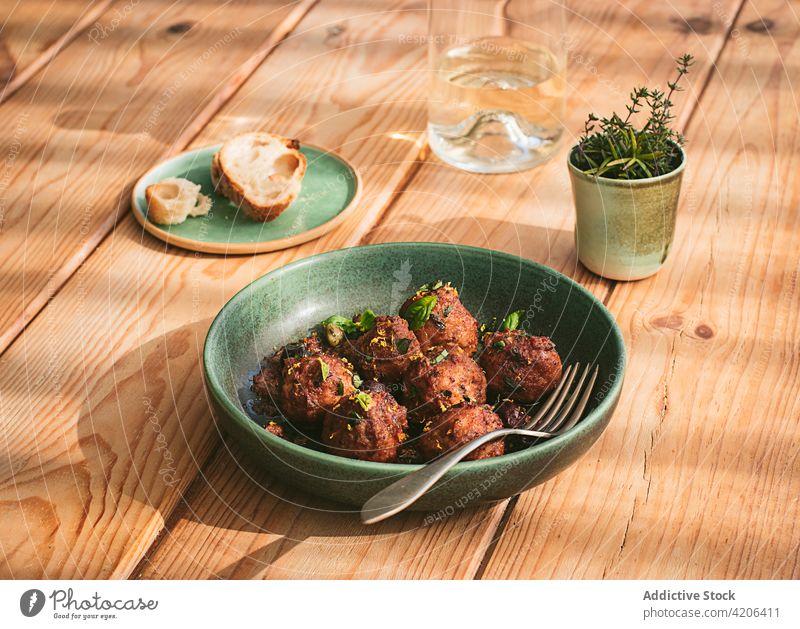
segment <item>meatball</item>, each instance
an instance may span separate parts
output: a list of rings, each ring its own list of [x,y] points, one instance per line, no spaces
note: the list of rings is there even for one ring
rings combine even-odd
[[[402,382],[390,383],[379,382],[376,380],[367,380],[362,383],[359,388],[363,391],[371,392],[372,391],[382,391],[391,394],[395,399],[399,399],[403,393],[403,387]]]
[[[326,411],[355,391],[352,367],[346,360],[329,354],[321,354],[316,356],[306,356],[299,358],[288,358],[284,361],[281,390],[281,406],[285,414],[291,419],[304,426],[312,426],[321,421]]]
[[[297,358],[322,354],[322,345],[315,333],[297,342],[288,344],[280,348],[270,357],[264,359],[259,372],[253,378],[253,391],[266,400],[270,400],[274,405],[278,406],[281,390],[281,373],[284,362],[287,358]]]
[[[316,333],[314,333],[309,336],[304,338],[297,342],[288,344],[278,351],[283,355],[283,358],[298,358],[311,355],[317,355],[324,352],[322,344]]]
[[[253,378],[253,384],[252,388],[254,392],[265,400],[277,406],[279,402],[281,382],[282,359],[280,354],[276,353],[271,357],[265,359],[262,364],[261,369]]]
[[[375,389],[369,392],[357,391],[346,397],[324,415],[321,440],[328,452],[344,457],[377,462],[392,462],[397,459],[398,449],[406,438],[407,421],[406,410],[385,390]]]
[[[522,403],[532,403],[556,386],[561,377],[562,371],[561,361],[552,341],[546,337],[529,336],[522,330],[488,333],[484,339],[485,347],[479,361],[487,375],[489,392]]]
[[[452,408],[426,423],[419,441],[419,449],[425,460],[431,460],[448,451],[461,446],[487,433],[503,428],[502,420],[485,404],[463,404]],[[484,459],[502,455],[505,451],[503,439],[499,439],[483,445],[468,455],[464,460]]]
[[[265,424],[265,429],[272,434],[280,438],[289,439],[284,428],[281,424],[274,421],[268,421],[266,425]]]
[[[498,406],[496,406],[495,411],[502,421],[504,426],[508,428],[521,429],[532,419],[530,415],[530,409],[508,400],[502,400]],[[505,449],[506,453],[515,452],[526,448],[533,444],[536,438],[517,435],[510,435],[505,438]]]
[[[501,419],[505,427],[517,429],[522,428],[532,419],[529,413],[529,409],[508,400],[503,400],[495,407],[495,411]]]
[[[401,316],[410,322],[410,326],[418,339],[423,352],[434,346],[446,348],[460,347],[471,355],[476,351],[478,342],[478,323],[460,301],[457,289],[448,284],[437,283],[429,290],[422,289],[404,303],[400,311]],[[427,309],[423,305],[430,307],[431,302],[434,302],[426,320],[424,316]],[[413,306],[419,302],[421,305]]]
[[[414,334],[409,330],[407,322],[399,316],[378,316],[373,328],[358,338],[353,344],[352,359],[362,377],[388,382],[397,382],[401,379],[413,361],[422,358],[419,342]]]
[[[459,348],[449,350],[436,348],[429,355],[414,363],[405,376],[403,382],[407,404],[417,416],[421,417],[446,411],[449,407],[466,402],[482,403],[486,401],[486,379],[482,370],[472,358]]]

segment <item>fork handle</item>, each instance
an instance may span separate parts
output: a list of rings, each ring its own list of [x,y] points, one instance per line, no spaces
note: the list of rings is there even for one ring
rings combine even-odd
[[[379,522],[405,509],[414,503],[454,466],[472,452],[488,442],[509,435],[517,435],[541,438],[554,437],[554,433],[517,429],[500,429],[486,434],[443,456],[413,472],[408,474],[377,493],[364,504],[361,511],[361,519],[364,524],[371,524]]]

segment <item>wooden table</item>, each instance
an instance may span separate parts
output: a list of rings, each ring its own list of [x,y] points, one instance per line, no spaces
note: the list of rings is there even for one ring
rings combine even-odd
[[[800,3],[781,0],[570,2],[568,145],[588,111],[620,110],[633,84],[664,84],[676,56],[687,51],[698,57],[686,91],[679,99],[679,124],[689,139],[687,169],[674,249],[666,266],[656,277],[630,284],[598,279],[575,262],[573,212],[563,151],[544,167],[514,176],[474,176],[444,166],[425,149],[425,5],[414,1],[318,0],[284,1],[36,0],[1,7],[0,64],[2,135],[0,186],[0,444],[0,576],[22,578],[192,577],[593,578],[800,578],[800,129],[796,86],[800,83]],[[410,513],[366,529],[355,516],[236,464],[237,450],[221,438],[211,418],[201,378],[201,349],[210,320],[233,293],[265,272],[314,253],[367,242],[434,239],[500,249],[548,264],[580,281],[606,303],[623,329],[630,359],[621,403],[605,435],[575,467],[514,499],[426,526],[423,515]],[[255,128],[274,129],[339,151],[359,167],[366,186],[356,216],[321,240],[278,253],[240,257],[204,256],[166,246],[143,232],[128,211],[129,186],[142,172],[168,155]]]

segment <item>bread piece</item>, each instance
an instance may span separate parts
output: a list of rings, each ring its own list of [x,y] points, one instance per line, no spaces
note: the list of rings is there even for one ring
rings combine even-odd
[[[148,219],[155,223],[169,225],[181,223],[189,216],[195,217],[205,215],[209,212],[212,204],[210,198],[200,192],[201,186],[185,179],[179,178],[169,178],[146,187],[145,195],[148,207]]]
[[[253,132],[237,136],[225,143],[212,160],[211,174],[217,193],[223,195],[243,210],[246,215],[259,222],[267,222],[275,219],[298,197],[307,165],[306,157],[300,152],[298,141],[267,133]]]

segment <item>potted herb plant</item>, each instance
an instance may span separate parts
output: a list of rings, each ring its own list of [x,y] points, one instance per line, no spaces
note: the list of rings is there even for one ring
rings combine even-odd
[[[640,87],[633,89],[624,118],[615,113],[606,119],[590,113],[579,141],[569,153],[568,162],[576,212],[576,245],[580,261],[594,273],[615,280],[633,280],[647,277],[658,271],[666,259],[673,239],[680,188],[686,160],[683,136],[673,129],[672,96],[683,88],[678,84],[693,63],[693,57],[687,54],[677,59],[677,77],[668,83],[668,91]],[[642,114],[648,117],[639,128],[635,122]]]

